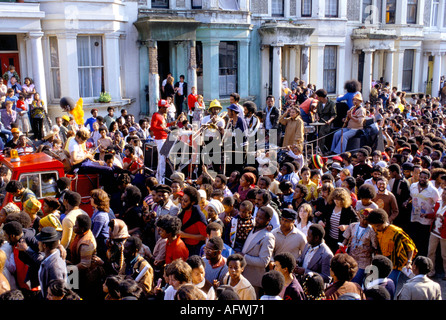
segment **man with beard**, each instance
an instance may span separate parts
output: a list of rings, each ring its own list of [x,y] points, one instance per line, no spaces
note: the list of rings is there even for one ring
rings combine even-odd
[[[378,192],[378,188],[377,186],[378,178],[379,180],[382,176],[383,170],[382,166],[376,165],[372,168],[371,177],[371,178],[364,181],[364,184],[370,184],[374,186],[376,191]],[[390,192],[390,189],[387,185],[387,188]]]
[[[377,190],[377,194],[373,200],[378,206],[380,208],[384,209],[387,213],[389,217],[389,222],[392,224],[395,219],[399,214],[399,210],[397,202],[395,197],[388,189],[388,182],[385,177],[381,177],[376,180]]]
[[[408,231],[409,234],[414,241],[420,255],[426,256],[428,247],[429,236],[432,219],[427,217],[429,214],[433,213],[435,204],[438,200],[440,196],[438,191],[429,180],[431,175],[429,171],[425,169],[421,171],[418,182],[412,184],[410,188],[410,193],[412,204],[411,220]]]

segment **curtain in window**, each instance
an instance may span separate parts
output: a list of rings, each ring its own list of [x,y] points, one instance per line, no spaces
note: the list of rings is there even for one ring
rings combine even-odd
[[[191,5],[192,9],[201,9],[202,7],[202,0],[191,0]]]
[[[103,90],[103,61],[102,38],[101,36],[78,36],[77,42],[78,62],[79,67],[78,71],[79,75],[79,91],[81,97],[98,97]]]
[[[324,89],[329,93],[336,93],[336,86],[337,64],[337,46],[325,46],[324,51],[324,74],[323,81]]]
[[[326,0],[325,5],[325,16],[328,17],[337,17],[338,15],[338,0]]]
[[[312,0],[302,0],[302,2],[301,15],[307,17],[311,17],[312,11]]]
[[[407,23],[410,24],[415,24],[417,19],[417,8],[418,0],[408,0],[407,3]]]
[[[239,4],[237,0],[219,0],[219,8],[223,10],[238,10],[240,9]]]
[[[272,0],[272,15],[275,16],[283,16],[284,14],[284,0]]]
[[[370,6],[372,6],[372,0],[363,0],[362,15],[362,23],[365,23],[366,21],[369,23],[374,23],[373,19],[370,18],[372,18],[371,15],[374,14],[374,9]]]
[[[432,6],[432,15],[431,26],[436,27],[438,27],[438,21],[439,3],[440,5],[439,0],[434,0]]]
[[[53,98],[60,98],[60,78],[59,65],[58,44],[57,37],[51,36],[50,38],[49,36],[50,56],[50,67],[52,86]]]

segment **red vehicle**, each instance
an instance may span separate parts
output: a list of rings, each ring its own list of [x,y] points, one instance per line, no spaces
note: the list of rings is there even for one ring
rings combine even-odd
[[[81,208],[91,216],[93,213],[93,209],[90,203],[90,191],[99,187],[99,178],[98,174],[65,174],[63,163],[44,153],[33,153],[25,155],[19,157],[20,161],[15,161],[9,157],[0,154],[0,162],[9,169],[7,177],[9,181],[14,180],[20,181],[24,187],[28,188],[35,193],[39,201],[43,202],[43,198],[56,196],[57,192],[56,181],[62,177],[67,177],[71,179],[71,190],[79,193],[82,198]],[[8,192],[5,197],[1,207],[12,201],[21,208],[22,206],[21,201]]]

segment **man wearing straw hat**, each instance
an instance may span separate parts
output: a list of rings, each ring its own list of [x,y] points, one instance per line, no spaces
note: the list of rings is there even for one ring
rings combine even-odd
[[[361,93],[356,93],[353,98],[353,102],[354,106],[347,112],[347,116],[342,129],[334,134],[331,150],[334,154],[339,154],[345,151],[349,139],[355,136],[358,130],[363,129],[364,125],[363,125],[366,115],[366,109],[362,105],[363,100]]]

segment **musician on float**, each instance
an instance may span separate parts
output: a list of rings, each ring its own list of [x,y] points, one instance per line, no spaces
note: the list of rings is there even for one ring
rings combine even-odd
[[[208,115],[204,116],[200,124],[206,126],[206,128],[204,131],[204,137],[205,137],[204,141],[211,141],[214,139],[223,135],[225,124],[225,122],[223,118],[218,115],[222,111],[222,107],[220,103],[216,98],[210,104],[208,108]]]
[[[208,164],[212,163],[213,167],[215,171],[220,172],[221,168],[221,146],[220,145],[221,139],[224,133],[225,124],[225,120],[219,115],[222,109],[220,102],[215,98],[210,104],[208,108],[208,115],[204,116],[201,123],[203,129],[204,159],[204,164]],[[220,161],[212,161],[212,159],[219,159]]]
[[[336,106],[335,102],[329,99],[327,95],[327,91],[324,89],[319,89],[314,93],[318,96],[317,113],[320,122],[324,123],[326,124],[319,128],[319,138],[320,136],[319,144],[321,148],[324,153],[329,150],[330,147],[325,145],[325,140],[326,142],[325,136],[329,134],[331,131],[332,126],[332,122],[336,119],[337,113]]]
[[[160,151],[163,145],[167,139],[169,134],[171,130],[168,128],[177,124],[177,121],[167,123],[167,110],[169,106],[166,100],[160,99],[158,102],[158,112],[156,112],[152,115],[151,124],[150,128],[151,134],[154,138],[157,147],[158,153],[158,164],[156,173],[156,177],[159,183],[164,183],[164,179],[166,164],[166,156],[162,155]]]
[[[364,127],[364,121],[366,117],[366,109],[362,105],[363,100],[361,93],[356,93],[353,98],[353,107],[348,110],[346,119],[345,119],[343,128],[335,133],[333,139],[331,151],[337,154],[344,152],[347,146],[348,142],[350,138],[354,137],[358,130],[362,130]]]
[[[248,128],[245,119],[240,116],[239,112],[240,110],[236,104],[231,104],[228,108],[228,115],[229,119],[225,129],[225,133],[222,140],[223,140],[224,150],[225,156],[228,161],[226,161],[226,166],[225,170],[229,173],[235,170],[244,164],[244,160],[246,159],[246,144]],[[227,150],[229,145],[231,150]],[[242,157],[239,157],[241,153]]]

